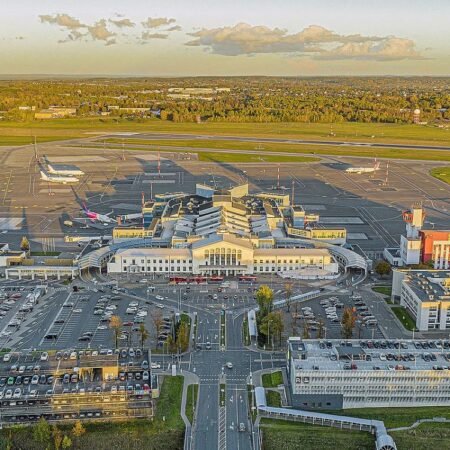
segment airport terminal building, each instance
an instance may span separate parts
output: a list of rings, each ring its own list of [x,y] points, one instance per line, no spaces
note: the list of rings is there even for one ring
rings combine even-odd
[[[288,341],[287,363],[293,406],[303,409],[318,410],[327,410],[376,407],[403,407],[450,406],[450,379],[449,375],[450,355],[450,344],[449,340],[435,342],[406,340],[402,341],[322,340],[303,340],[298,337],[291,337]]]
[[[347,230],[326,228],[319,225],[319,216],[307,213],[300,205],[291,205],[289,194],[276,192],[249,194],[247,184],[224,190],[217,190],[211,187],[198,184],[195,194],[176,193],[156,196],[151,202],[142,202],[142,227],[128,227],[120,225],[113,230],[113,242],[114,254],[109,260],[107,267],[109,273],[141,273],[215,275],[232,276],[237,275],[282,273],[286,276],[320,278],[337,276],[339,272],[338,260],[328,247],[332,244],[345,244]]]

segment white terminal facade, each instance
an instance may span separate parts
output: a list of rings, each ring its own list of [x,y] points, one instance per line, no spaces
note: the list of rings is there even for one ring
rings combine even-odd
[[[407,309],[416,321],[416,328],[420,331],[437,330],[450,330],[450,270],[426,270],[394,269],[393,274],[392,297],[393,301],[399,303]]]
[[[284,193],[269,193],[249,194],[247,185],[237,186],[228,190],[217,190],[205,185],[197,185],[195,194],[176,193],[156,196],[155,201],[143,202],[143,227],[124,227],[119,225],[113,232],[115,251],[107,266],[109,274],[126,272],[139,273],[213,275],[233,276],[238,275],[280,273],[298,275],[313,275],[318,278],[333,276],[339,273],[338,261],[328,247],[330,243],[334,247],[346,243],[346,230],[323,228],[319,225],[319,216],[307,214],[301,206],[291,204],[289,195]]]
[[[383,407],[450,406],[450,341],[372,341],[352,340],[348,341],[334,340],[323,341],[317,340],[303,340],[297,337],[291,337],[288,342],[288,372],[294,406],[304,409],[338,409]]]

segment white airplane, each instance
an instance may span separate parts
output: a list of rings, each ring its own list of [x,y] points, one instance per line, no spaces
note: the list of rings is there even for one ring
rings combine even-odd
[[[378,170],[379,170],[380,164],[380,163],[375,160],[375,163],[373,167],[355,167],[349,168],[344,171],[347,173],[354,173],[359,174],[368,173],[372,173]]]
[[[108,216],[113,213],[111,212],[107,214],[102,214],[91,211],[88,209],[85,203],[83,203],[83,211],[86,215],[87,219],[89,219],[93,223],[97,221],[102,223],[105,224],[115,223],[118,221]]]
[[[40,172],[41,176],[41,180],[50,182],[55,183],[60,183],[64,184],[73,183],[78,183],[79,181],[78,177],[72,176],[64,176],[50,175],[41,170]]]

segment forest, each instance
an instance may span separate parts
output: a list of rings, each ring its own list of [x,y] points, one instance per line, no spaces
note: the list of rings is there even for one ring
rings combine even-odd
[[[346,122],[407,124],[414,122],[413,110],[420,109],[420,122],[445,127],[450,126],[450,84],[448,78],[420,77],[325,77],[313,78],[259,77],[227,77],[223,78],[133,78],[53,79],[23,80],[0,80],[0,121],[25,122],[34,121],[36,112],[53,107],[67,107],[76,108],[76,117],[98,116],[125,117],[132,119],[166,120],[176,122],[198,122],[265,123],[269,122],[336,123]]]

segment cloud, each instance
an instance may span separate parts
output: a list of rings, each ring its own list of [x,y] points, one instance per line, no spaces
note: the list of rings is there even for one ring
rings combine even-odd
[[[86,25],[82,24],[79,20],[66,14],[57,14],[53,16],[51,15],[40,15],[39,17],[42,23],[46,23],[58,25],[64,28],[71,30],[86,27]]]
[[[173,26],[165,30],[166,32],[181,31],[182,29],[182,27],[178,25],[174,25],[176,26]]]
[[[91,25],[82,23],[80,20],[66,14],[57,14],[55,15],[43,15],[39,16],[42,23],[46,23],[60,26],[64,31],[68,32],[65,39],[60,39],[57,43],[64,43],[82,40],[85,38],[95,41],[104,41],[108,45],[116,44],[116,34],[107,28],[107,23],[105,19],[101,19]]]
[[[244,23],[240,23],[236,25],[210,29],[204,29],[188,34],[195,38],[184,45],[191,46],[201,46],[216,54],[230,56],[275,53],[291,54],[299,56],[308,55],[318,59],[365,59],[380,60],[420,59],[421,57],[412,40],[400,38],[393,36],[366,36],[358,34],[348,35],[342,35],[317,25],[312,25],[296,33],[290,34],[286,30],[278,28],[270,28],[266,26],[254,26]]]
[[[407,59],[426,59],[415,49],[415,45],[412,40],[394,37],[389,37],[379,43],[367,42],[356,43],[354,42],[346,43],[334,49],[327,51],[315,56],[315,59],[325,59],[329,60],[338,59],[358,59],[365,60],[388,61]]]
[[[122,19],[109,19],[109,22],[113,24],[117,27],[119,28],[130,27],[134,27],[136,24],[129,19],[128,18],[124,18]]]
[[[141,22],[144,28],[149,28],[149,29],[153,28],[157,28],[162,26],[166,26],[176,22],[176,20],[172,18],[168,18],[164,17],[154,18],[148,17],[145,21]]]
[[[169,35],[168,34],[160,33],[151,33],[148,31],[146,31],[142,33],[141,38],[144,41],[154,39],[167,39]]]
[[[95,40],[99,40],[106,41],[110,38],[115,36],[117,35],[113,32],[107,29],[106,23],[106,19],[101,19],[91,26],[88,26],[88,32],[94,41]]]

